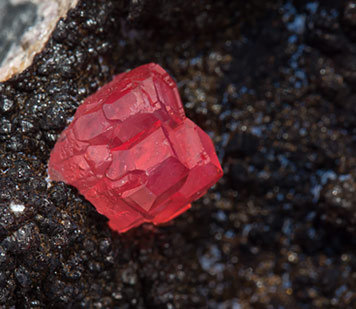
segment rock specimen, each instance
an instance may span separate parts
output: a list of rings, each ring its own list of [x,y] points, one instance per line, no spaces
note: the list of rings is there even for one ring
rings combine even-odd
[[[42,50],[56,26],[60,18],[66,17],[68,11],[77,5],[78,0],[16,0],[2,0],[0,3],[0,81],[4,81],[21,72],[31,65],[34,56]]]
[[[86,100],[78,109],[70,126],[63,131],[51,154],[49,165],[49,174],[52,179],[62,181],[74,186],[103,214],[110,219],[109,224],[113,229],[122,232],[146,222],[159,224],[170,220],[189,208],[192,201],[202,196],[223,174],[210,137],[190,120],[186,118],[176,85],[172,79],[159,65],[151,63],[119,75],[112,81]]]

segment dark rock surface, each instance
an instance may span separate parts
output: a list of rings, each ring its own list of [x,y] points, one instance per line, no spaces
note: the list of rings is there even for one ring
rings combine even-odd
[[[29,308],[54,307],[136,308],[356,308],[356,187],[356,51],[355,0],[206,1],[88,1],[81,1],[65,20],[61,20],[43,52],[36,57],[33,65],[20,75],[0,85],[0,305]],[[226,177],[189,211],[166,226],[156,227],[147,225],[122,235],[112,233],[106,225],[106,220],[72,188],[62,183],[48,183],[46,171],[48,157],[57,137],[82,100],[117,73],[151,61],[158,62],[176,78],[188,115],[210,133],[216,144]]]

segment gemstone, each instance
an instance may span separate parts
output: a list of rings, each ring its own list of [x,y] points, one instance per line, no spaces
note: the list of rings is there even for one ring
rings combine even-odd
[[[82,103],[77,110],[71,123],[62,133],[50,155],[49,166],[49,175],[52,180],[61,181],[76,187],[81,194],[96,207],[98,212],[108,217],[110,227],[119,232],[124,232],[145,222],[157,224],[167,222],[188,209],[192,201],[201,197],[223,174],[210,137],[194,123],[186,117],[176,84],[166,71],[157,64],[150,63],[114,77],[113,81],[104,86]]]

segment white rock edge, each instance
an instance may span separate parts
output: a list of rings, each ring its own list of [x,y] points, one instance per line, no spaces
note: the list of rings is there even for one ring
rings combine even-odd
[[[21,44],[10,49],[0,68],[0,82],[7,80],[15,75],[20,73],[30,66],[32,63],[34,56],[42,50],[47,42],[55,27],[59,19],[63,17],[65,18],[69,10],[77,5],[78,0],[30,0],[37,5],[37,11],[38,19],[36,24],[25,32],[21,39]],[[13,5],[26,1],[22,0],[12,0]]]

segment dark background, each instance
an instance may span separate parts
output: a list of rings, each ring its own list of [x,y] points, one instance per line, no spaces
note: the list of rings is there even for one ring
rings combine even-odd
[[[356,2],[351,0],[287,1],[182,1],[176,0],[102,1],[82,0],[57,27],[50,40],[29,69],[0,86],[0,304],[29,308],[49,307],[62,308],[90,307],[103,308],[356,308],[356,145]],[[147,225],[121,235],[111,232],[104,218],[72,188],[62,183],[47,184],[46,171],[49,154],[58,136],[81,101],[118,73],[151,61],[159,63],[176,79],[188,116],[212,135],[225,173],[223,179],[187,212],[165,226],[155,227]],[[19,9],[9,5],[7,9],[25,14],[24,28],[35,20],[33,5]],[[0,35],[1,49],[12,42],[7,35],[13,27],[4,27]],[[26,206],[22,213],[14,213],[10,207],[18,204]],[[2,18],[0,25],[12,24]]]

